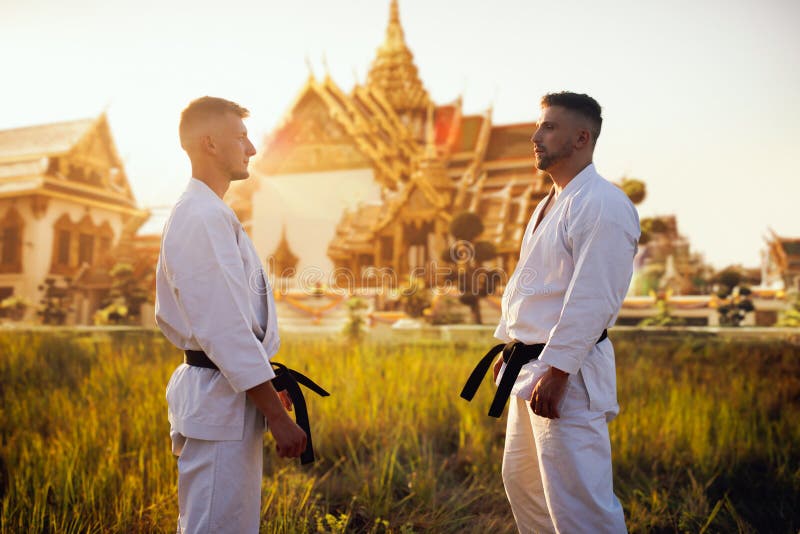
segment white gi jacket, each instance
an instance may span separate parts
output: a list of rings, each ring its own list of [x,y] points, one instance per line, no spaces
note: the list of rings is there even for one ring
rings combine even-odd
[[[568,183],[533,233],[535,222],[546,203],[546,198],[537,206],[525,231],[518,265],[506,286],[502,300],[502,315],[494,337],[506,342],[516,340],[528,344],[547,343],[539,359],[525,364],[512,391],[515,396],[530,400],[535,383],[551,365],[571,374],[581,372],[587,388],[591,411],[605,411],[608,421],[618,413],[614,351],[609,339],[596,344],[603,330],[613,325],[630,284],[633,258],[636,252],[640,233],[639,219],[635,207],[621,189],[602,178],[591,163]]]
[[[192,178],[172,211],[164,229],[156,277],[156,321],[165,336],[180,349],[203,350],[221,371],[180,364],[174,372],[167,387],[167,398],[172,431],[191,438],[207,440],[241,440],[243,432],[246,390],[275,377],[269,361],[279,349],[276,313],[272,293],[256,251],[233,211],[203,182]]]

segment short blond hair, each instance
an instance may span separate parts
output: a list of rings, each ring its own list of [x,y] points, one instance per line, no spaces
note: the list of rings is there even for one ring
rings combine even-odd
[[[243,119],[249,116],[249,110],[234,102],[221,98],[208,96],[204,96],[194,100],[182,111],[179,126],[179,135],[182,147],[187,148],[188,135],[198,123],[209,118],[217,116],[222,116],[228,113],[232,113]]]

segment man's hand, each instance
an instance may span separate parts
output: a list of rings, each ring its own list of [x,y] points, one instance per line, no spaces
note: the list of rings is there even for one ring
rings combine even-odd
[[[286,400],[281,393],[276,392],[271,382],[267,381],[247,390],[247,394],[266,418],[271,432],[276,442],[276,449],[279,457],[288,457],[292,458],[299,457],[305,449],[307,442],[307,437],[305,433],[291,418],[286,410]]]
[[[494,364],[493,369],[493,378],[495,383],[497,382],[497,378],[500,371],[502,367],[503,361],[502,353],[497,359]]]
[[[284,415],[274,418],[274,420],[268,420],[269,424],[269,428],[276,442],[276,450],[279,457],[284,457],[295,458],[300,456],[306,448],[307,437],[304,431],[283,411]]]
[[[532,397],[530,404],[534,413],[539,416],[552,419],[561,417],[558,411],[558,406],[565,392],[569,376],[569,374],[554,367],[551,367],[534,386]]]

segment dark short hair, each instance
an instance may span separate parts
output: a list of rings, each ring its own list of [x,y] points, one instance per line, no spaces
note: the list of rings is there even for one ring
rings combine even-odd
[[[197,122],[204,120],[210,117],[224,115],[231,112],[241,118],[247,118],[249,115],[249,110],[232,101],[216,97],[204,96],[194,100],[182,111],[179,126],[179,134],[182,146],[186,147],[185,143],[188,133]]]
[[[549,93],[543,96],[541,100],[541,107],[544,108],[555,106],[563,107],[589,120],[592,125],[591,132],[595,143],[600,134],[602,123],[601,107],[596,100],[586,94],[581,94],[563,91],[565,92]]]

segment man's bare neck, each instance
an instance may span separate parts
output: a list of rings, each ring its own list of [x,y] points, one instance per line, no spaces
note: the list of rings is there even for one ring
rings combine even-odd
[[[562,167],[555,169],[546,171],[550,176],[553,182],[556,196],[561,193],[566,186],[582,171],[593,162],[590,158],[588,161],[581,161],[571,165],[567,164]]]
[[[194,178],[204,183],[222,200],[230,185],[230,180],[212,171],[205,169],[198,169],[194,166],[192,174]]]

